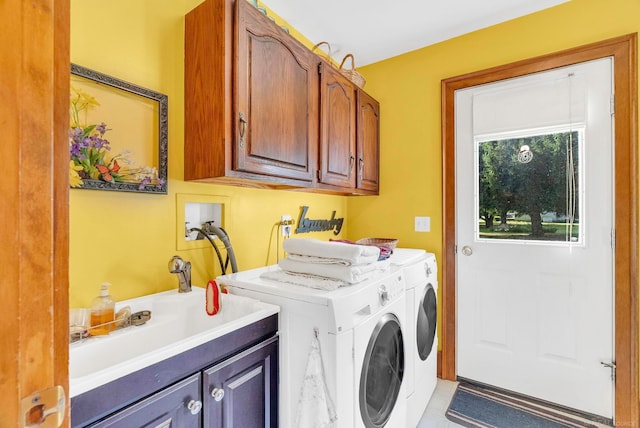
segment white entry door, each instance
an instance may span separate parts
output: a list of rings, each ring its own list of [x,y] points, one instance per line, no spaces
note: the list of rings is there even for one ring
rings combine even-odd
[[[613,249],[615,237],[613,223],[612,60],[603,59],[456,92],[456,171],[457,283],[457,376],[463,377],[608,418],[613,418],[613,372],[604,365],[613,362]]]

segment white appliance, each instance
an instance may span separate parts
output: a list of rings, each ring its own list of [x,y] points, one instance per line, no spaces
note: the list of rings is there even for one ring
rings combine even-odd
[[[260,278],[260,274],[268,270],[278,269],[276,265],[218,277],[218,283],[227,287],[230,293],[251,297],[280,306],[279,321],[280,347],[280,404],[279,427],[284,428],[295,428],[295,420],[305,372],[315,328],[318,333],[327,386],[337,414],[336,428],[406,428],[405,360],[404,328],[406,316],[405,286],[401,270],[393,269],[373,280],[331,291],[321,290]]]
[[[406,387],[407,407],[407,427],[416,427],[424,412],[436,386],[437,378],[437,359],[438,341],[436,332],[437,320],[437,268],[435,255],[419,249],[395,249],[391,259],[392,264],[402,269],[406,287],[406,305],[407,317],[406,336],[407,340],[406,375],[407,383]]]

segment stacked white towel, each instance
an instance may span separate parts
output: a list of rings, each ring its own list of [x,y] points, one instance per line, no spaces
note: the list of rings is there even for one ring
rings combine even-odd
[[[282,270],[295,273],[312,275],[340,280],[350,284],[358,283],[371,278],[376,271],[385,269],[388,265],[388,261],[382,262],[377,262],[360,265],[355,265],[345,266],[341,264],[316,263],[306,262],[302,262],[285,258],[286,259],[280,260],[278,264]]]
[[[326,263],[337,263],[349,265],[358,265],[372,263],[378,260],[380,253],[380,248],[373,246],[358,245],[332,241],[331,242],[314,239],[289,239],[284,241],[283,246],[284,251],[290,256],[308,258],[308,261],[317,263],[321,262]]]
[[[377,273],[388,270],[389,266],[389,260],[378,262],[380,248],[373,246],[357,245],[340,242],[329,242],[312,239],[289,239],[284,242],[283,248],[288,254],[286,258],[278,262],[281,272],[276,274],[272,271],[262,275],[268,279],[278,279],[282,281],[319,289],[334,289],[340,286],[354,284],[370,279]]]

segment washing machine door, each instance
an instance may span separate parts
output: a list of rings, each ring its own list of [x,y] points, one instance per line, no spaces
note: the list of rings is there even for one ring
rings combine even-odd
[[[381,317],[371,335],[364,358],[361,374],[359,392],[360,410],[363,422],[367,428],[379,428],[384,427],[390,417],[395,404],[398,398],[404,373],[404,350],[403,337],[399,320],[395,315],[388,313]]]
[[[436,334],[437,312],[437,303],[435,291],[431,284],[427,284],[420,298],[420,302],[417,309],[417,318],[416,333],[417,347],[418,355],[424,362],[430,354],[432,350]]]

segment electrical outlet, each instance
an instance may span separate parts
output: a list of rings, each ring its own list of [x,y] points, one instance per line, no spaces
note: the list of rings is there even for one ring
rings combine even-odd
[[[280,224],[281,226],[281,235],[285,237],[289,237],[291,236],[293,221],[291,216],[289,215],[282,215]]]
[[[415,217],[414,228],[415,232],[429,232],[430,230],[430,217],[424,216],[417,216]]]

